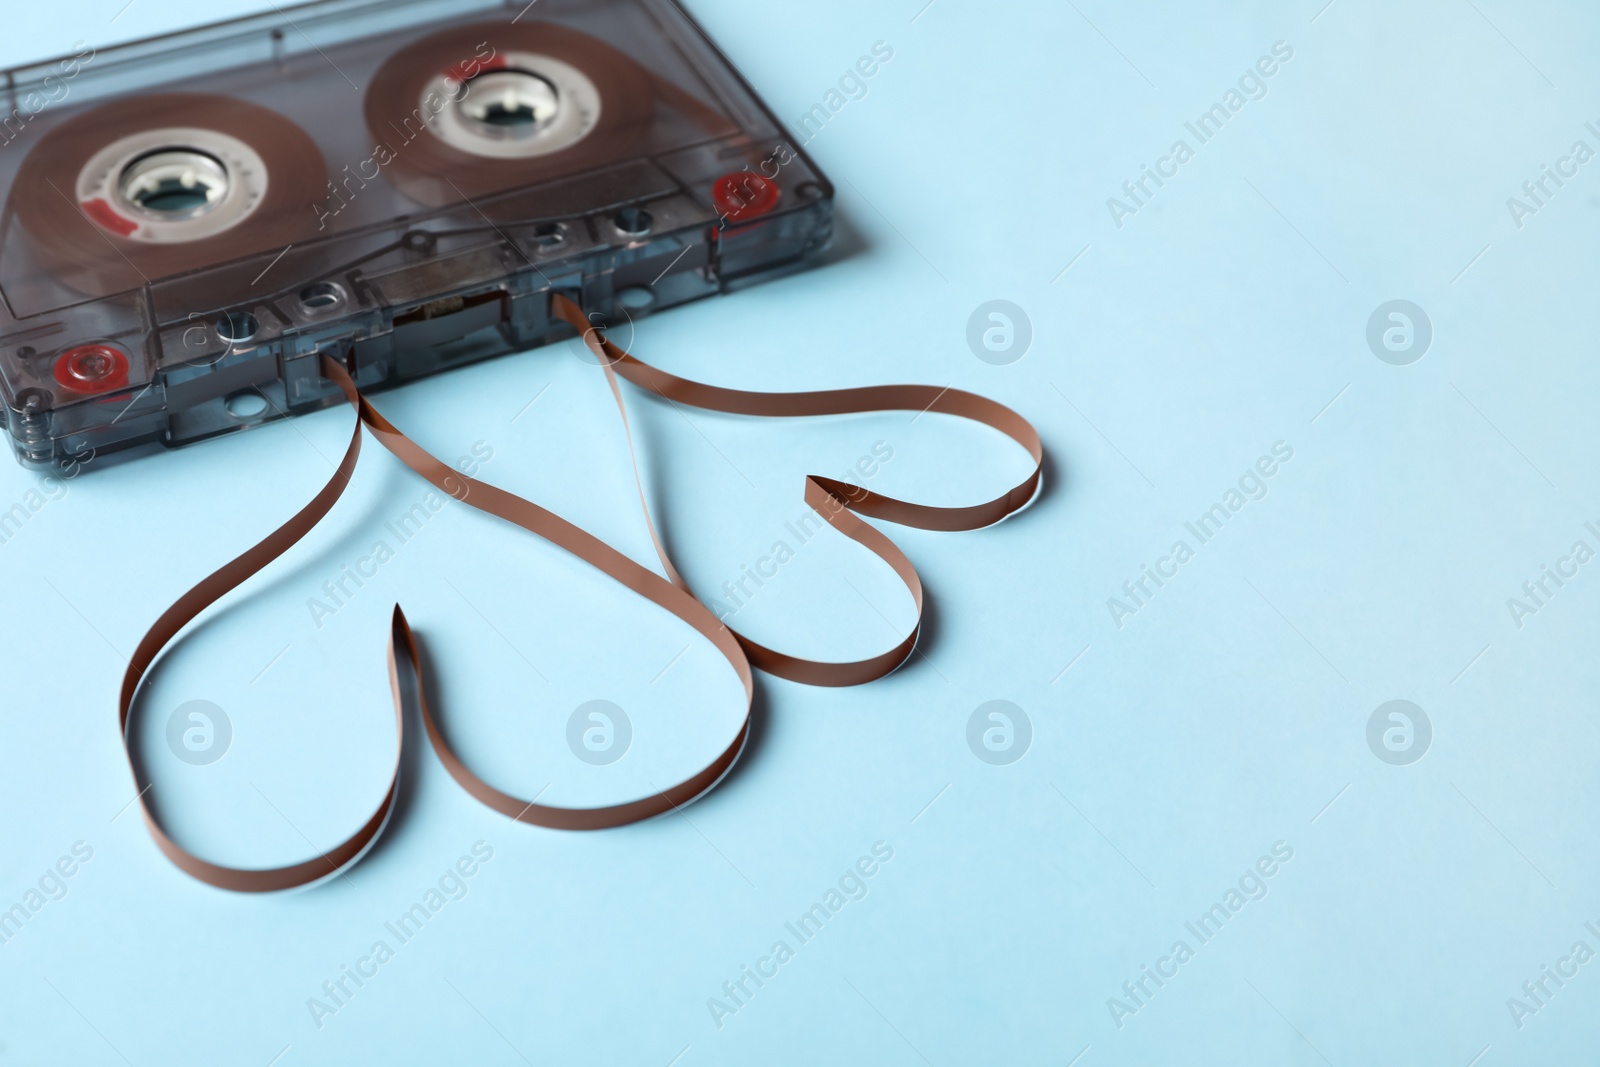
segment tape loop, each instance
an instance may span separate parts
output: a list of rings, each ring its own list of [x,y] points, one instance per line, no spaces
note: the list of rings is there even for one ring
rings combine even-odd
[[[965,507],[943,507],[912,503],[818,475],[806,477],[804,500],[827,524],[878,556],[894,570],[914,600],[917,623],[896,647],[874,656],[850,662],[816,661],[777,651],[734,631],[753,666],[776,676],[810,685],[839,687],[863,684],[892,672],[914,652],[924,607],[923,587],[914,565],[889,538],[857,517],[862,515],[933,531],[966,531],[992,525],[1021,509],[1035,497],[1042,479],[1043,445],[1034,427],[1013,410],[987,398],[959,390],[921,385],[895,385],[808,392],[772,393],[735,390],[685,379],[643,363],[596,329],[573,301],[558,293],[552,297],[552,311],[575,330],[604,367],[620,409],[622,405],[617,376],[670,402],[730,414],[786,418],[899,410],[948,414],[993,427],[1017,442],[1033,459],[1033,468],[1021,482],[993,500]],[[677,584],[686,589],[657,534],[641,489],[641,501],[659,559]]]
[[[608,339],[570,299],[555,293],[550,310],[574,329],[601,362],[627,434],[642,511],[665,576],[645,567],[571,522],[515,494],[466,476],[424,450],[371,406],[340,362],[324,354],[322,375],[339,386],[359,417],[345,456],[332,478],[308,505],[266,539],[196,585],[161,616],[141,641],[126,671],[119,703],[119,723],[132,767],[128,727],[139,683],[162,649],[207,607],[270,563],[314,528],[343,494],[359,457],[363,427],[410,469],[455,499],[521,527],[570,552],[692,627],[719,651],[742,684],[746,704],[739,728],[726,747],[695,775],[655,794],[620,804],[591,808],[568,808],[515,798],[479,778],[451,747],[428,704],[420,650],[403,612],[396,606],[389,641],[389,672],[397,725],[396,763],[388,788],[374,813],[361,828],[322,857],[286,867],[258,870],[217,866],[186,851],[165,833],[140,791],[137,800],[157,846],[181,869],[207,884],[247,893],[284,889],[319,881],[355,861],[377,839],[393,809],[404,742],[399,650],[406,652],[428,738],[447,771],[472,797],[514,820],[557,829],[594,830],[625,825],[677,809],[712,789],[735,764],[748,739],[754,692],[752,666],[790,680],[821,686],[850,686],[872,681],[893,671],[913,653],[921,623],[925,595],[915,567],[891,539],[863,520],[862,515],[928,530],[965,531],[994,524],[1029,504],[1041,483],[1043,450],[1037,431],[1015,411],[986,398],[954,389],[904,385],[793,393],[760,393],[729,389],[683,379],[642,362]],[[940,507],[909,502],[824,477],[808,476],[803,499],[826,523],[884,560],[902,581],[916,604],[917,626],[893,648],[852,662],[806,660],[765,646],[727,627],[693,594],[664,548],[646,499],[619,377],[670,402],[745,416],[790,417],[900,410],[952,414],[1000,430],[1023,447],[1033,459],[1033,469],[1020,483],[990,501],[966,507]]]

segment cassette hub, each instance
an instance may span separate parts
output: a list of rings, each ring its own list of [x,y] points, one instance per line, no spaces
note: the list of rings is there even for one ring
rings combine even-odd
[[[175,148],[160,150],[138,158],[124,169],[118,186],[120,205],[151,220],[168,221],[195,218],[207,213],[226,197],[230,184],[227,166],[213,155],[193,149]]]
[[[111,234],[141,243],[185,243],[222,233],[243,222],[263,200],[268,180],[266,166],[259,153],[244,140],[215,130],[191,128],[154,128],[117,139],[91,157],[81,171],[76,185],[80,202],[89,216]]]
[[[556,87],[540,75],[522,70],[506,70],[480,75],[466,83],[471,99],[464,99],[457,105],[466,117],[479,125],[485,134],[499,138],[531,137],[548,128],[555,117],[560,104]]]
[[[597,87],[581,70],[554,57],[524,52],[513,52],[499,58],[506,66],[481,73],[456,84],[454,105],[435,112],[430,102],[440,96],[451,97],[455,71],[447,72],[428,84],[419,103],[419,111],[430,118],[430,129],[448,145],[474,155],[507,159],[524,158],[559,152],[580,142],[594,130],[603,107]]]

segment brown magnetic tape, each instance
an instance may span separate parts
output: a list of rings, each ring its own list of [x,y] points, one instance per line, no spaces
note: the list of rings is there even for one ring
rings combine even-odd
[[[551,311],[577,330],[601,363],[633,448],[619,379],[676,404],[741,415],[781,418],[899,410],[950,414],[1003,432],[1028,452],[1034,464],[1026,479],[989,501],[964,507],[938,507],[908,502],[822,476],[807,476],[803,499],[835,530],[873,552],[897,573],[916,603],[918,623],[904,640],[887,651],[849,662],[812,661],[767,647],[725,626],[693,593],[672,562],[652,521],[640,483],[640,503],[664,575],[642,565],[572,523],[526,499],[460,473],[416,444],[370,405],[339,360],[322,355],[322,373],[340,388],[358,415],[348,448],[332,478],[305,508],[258,544],[196,585],[163,614],[141,640],[126,670],[119,702],[119,723],[146,825],[160,849],[181,869],[203,882],[232,891],[261,892],[297,887],[328,877],[357,860],[381,833],[396,802],[404,734],[400,671],[414,671],[422,721],[437,756],[455,780],[483,804],[517,821],[563,830],[595,830],[621,826],[675,810],[713,788],[736,762],[748,738],[754,690],[752,668],[813,686],[851,686],[888,675],[912,654],[920,627],[924,594],[916,569],[902,551],[864,517],[930,530],[963,532],[994,524],[1026,506],[1040,487],[1043,447],[1033,426],[1011,409],[974,393],[923,385],[895,385],[796,393],[746,392],[690,381],[643,363],[606,338],[571,300],[556,293]],[[154,814],[127,738],[139,682],[164,647],[206,608],[269,564],[314,528],[344,492],[359,456],[364,428],[408,467],[442,492],[550,541],[687,623],[720,652],[743,686],[745,710],[736,734],[698,773],[675,785],[634,801],[591,809],[538,804],[506,793],[485,782],[452,750],[428,702],[417,642],[397,605],[388,642],[389,672],[397,725],[395,765],[383,797],[361,829],[319,857],[276,869],[245,869],[216,865],[186,850],[167,834]]]

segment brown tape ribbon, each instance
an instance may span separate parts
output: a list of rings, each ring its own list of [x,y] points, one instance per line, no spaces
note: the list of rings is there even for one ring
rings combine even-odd
[[[735,763],[747,739],[754,692],[752,666],[786,679],[822,686],[857,685],[889,674],[912,654],[920,627],[924,594],[915,568],[894,543],[858,515],[930,530],[970,530],[995,523],[1024,507],[1039,489],[1044,451],[1035,428],[1011,409],[975,394],[915,384],[797,393],[757,393],[722,388],[683,379],[643,363],[606,338],[570,299],[555,293],[551,311],[578,331],[603,366],[627,433],[645,521],[666,577],[646,568],[567,520],[525,499],[463,475],[424,450],[371,407],[340,362],[324,354],[322,373],[341,388],[359,416],[342,463],[315,499],[274,533],[191,589],[159,618],[137,647],[125,675],[119,703],[119,722],[146,826],[159,847],[178,867],[203,882],[234,891],[261,892],[302,886],[329,876],[355,861],[379,836],[395,804],[404,735],[398,648],[404,647],[413,673],[423,722],[433,747],[451,776],[476,799],[514,820],[557,829],[592,830],[621,826],[675,810],[713,788]],[[683,782],[637,801],[596,808],[569,808],[528,802],[499,790],[479,778],[451,748],[429,706],[417,643],[399,606],[395,607],[389,644],[389,672],[397,725],[396,763],[387,790],[373,814],[355,834],[316,859],[275,869],[244,869],[215,865],[185,850],[167,835],[151,809],[128,743],[128,726],[138,684],[161,650],[202,611],[274,560],[316,526],[344,492],[359,456],[363,424],[384,447],[438,489],[467,504],[512,523],[567,550],[694,628],[724,656],[744,687],[745,713],[734,739],[705,768]],[[804,500],[832,527],[874,553],[894,570],[915,600],[918,621],[909,636],[887,652],[852,662],[817,662],[770,649],[728,628],[692,593],[670,559],[648,510],[618,376],[671,402],[727,413],[787,417],[903,410],[956,415],[1000,430],[1027,450],[1035,465],[1024,481],[987,503],[951,508],[914,504],[821,476],[806,477]]]

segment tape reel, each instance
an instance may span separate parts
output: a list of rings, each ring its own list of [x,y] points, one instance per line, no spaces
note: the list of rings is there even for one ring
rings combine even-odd
[[[650,125],[656,105],[652,77],[631,58],[594,37],[552,23],[475,23],[434,34],[401,49],[380,67],[367,89],[364,110],[370,136],[393,148],[392,179],[410,197],[429,207],[476,199],[623,158],[638,143]]]
[[[94,107],[50,130],[28,153],[12,186],[11,203],[47,271],[60,281],[88,294],[117,292],[284,246],[307,235],[316,223],[310,207],[328,182],[327,167],[315,142],[294,122],[274,111],[242,100],[210,94],[161,94],[127,97]]]

